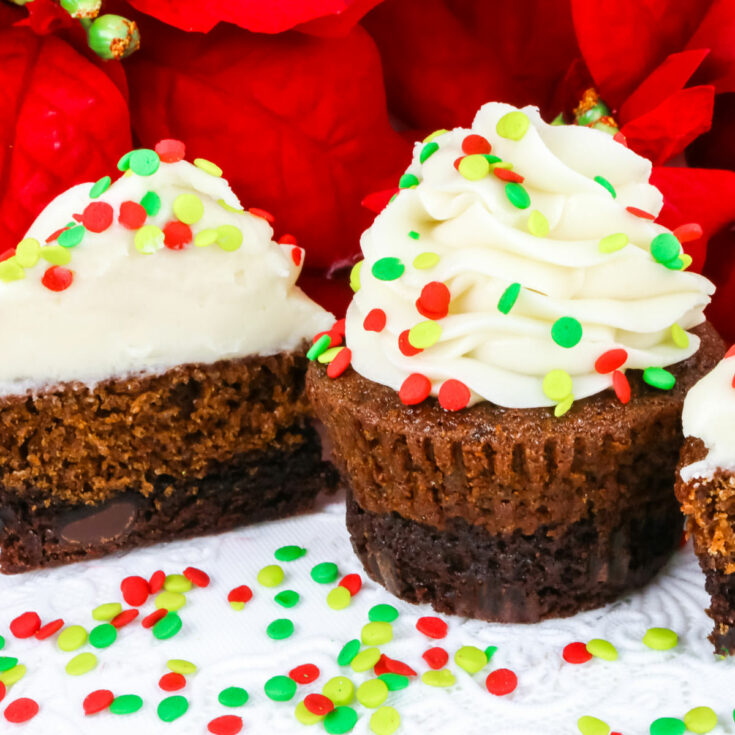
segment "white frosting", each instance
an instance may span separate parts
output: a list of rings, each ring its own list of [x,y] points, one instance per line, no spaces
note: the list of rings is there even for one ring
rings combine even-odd
[[[684,435],[701,439],[709,452],[703,460],[684,467],[680,473],[684,482],[688,482],[695,478],[710,478],[719,469],[735,472],[735,388],[733,384],[735,377],[735,354],[722,361],[690,390],[685,400],[682,418]]]
[[[184,161],[162,165],[153,176],[123,175],[97,201],[107,202],[114,208],[114,224],[100,234],[87,231],[81,243],[70,250],[74,283],[64,291],[54,292],[42,285],[41,277],[49,264],[43,260],[27,270],[23,280],[0,283],[0,391],[7,394],[73,379],[91,384],[105,378],[143,372],[157,372],[180,364],[276,353],[296,348],[306,338],[331,326],[333,317],[309,299],[295,284],[301,269],[291,258],[292,247],[272,242],[273,230],[265,219],[246,213],[231,211],[217,203],[221,200],[233,209],[242,207],[226,181]],[[201,219],[191,226],[194,235],[206,228],[233,225],[243,233],[242,246],[234,251],[225,251],[216,244],[198,248],[192,241],[181,250],[162,248],[151,254],[140,253],[134,246],[135,233],[117,222],[121,202],[129,200],[139,203],[147,191],[155,191],[162,200],[161,210],[144,224],[162,227],[175,218],[172,204],[180,193],[196,193],[205,207]],[[91,184],[81,184],[60,195],[41,213],[26,235],[42,242],[93,201],[89,196]]]
[[[365,259],[360,272],[361,285],[348,310],[345,330],[354,368],[365,377],[398,390],[410,373],[420,373],[431,379],[433,396],[450,377],[464,382],[472,391],[472,403],[484,399],[509,408],[554,405],[541,388],[546,373],[564,369],[573,379],[573,397],[582,398],[611,387],[612,376],[595,372],[595,360],[608,349],[624,348],[629,355],[623,369],[669,366],[695,353],[699,339],[690,334],[688,347],[677,347],[670,336],[673,323],[687,330],[701,323],[714,286],[701,275],[669,269],[654,260],[649,249],[654,237],[669,230],[625,211],[631,205],[656,215],[662,207],[662,194],[648,182],[652,165],[605,133],[578,126],[550,126],[543,122],[536,108],[523,108],[531,124],[520,141],[500,137],[495,130],[499,119],[516,108],[491,102],[480,109],[471,129],[455,129],[434,139],[440,148],[421,165],[419,157],[424,144],[417,144],[409,171],[419,178],[418,187],[403,189],[364,234],[361,243]],[[524,176],[531,203],[527,210],[514,207],[505,195],[505,183],[492,174],[474,182],[463,177],[453,165],[462,154],[462,140],[470,133],[483,135],[492,145],[492,154],[513,164],[513,171]],[[443,330],[439,341],[416,356],[404,356],[398,346],[398,335],[424,320],[415,305],[423,286],[430,281],[444,282],[452,293],[448,316],[438,321]],[[573,348],[560,347],[551,337],[552,324],[563,316],[575,317],[583,327],[583,339]],[[398,257],[405,266],[404,275],[393,281],[380,281],[370,273],[374,262],[385,257]],[[543,212],[551,228],[545,238],[529,234],[527,220],[532,210]],[[380,333],[363,329],[364,317],[375,307],[385,310],[388,324]],[[615,253],[600,252],[599,240],[614,233],[626,233],[630,243]],[[502,293],[515,281],[523,287],[509,315],[496,308]],[[412,266],[415,257],[426,251],[441,257],[435,267],[421,271]],[[615,187],[616,199],[593,178],[601,175]]]

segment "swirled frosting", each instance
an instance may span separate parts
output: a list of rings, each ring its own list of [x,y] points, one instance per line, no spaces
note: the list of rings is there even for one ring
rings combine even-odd
[[[128,170],[110,185],[109,179],[75,186],[52,201],[36,220],[13,256],[0,262],[0,392],[10,394],[66,381],[93,382],[134,373],[157,372],[182,364],[278,353],[299,347],[304,339],[333,324],[333,318],[294,285],[301,270],[302,250],[294,244],[276,244],[267,213],[244,211],[218,167],[200,159],[197,166],[183,160],[183,144],[175,144],[172,157],[170,140],[161,161],[154,151],[143,151],[124,158],[120,167]]]
[[[557,414],[565,412],[574,400],[614,387],[625,402],[626,369],[646,369],[646,380],[664,389],[674,377],[662,368],[689,357],[698,349],[699,339],[686,331],[700,323],[714,287],[705,277],[686,271],[687,257],[670,231],[652,221],[662,208],[662,194],[648,182],[652,164],[603,132],[576,126],[546,125],[536,108],[490,103],[480,109],[471,128],[440,132],[417,146],[398,193],[361,238],[364,260],[352,274],[356,292],[346,315],[346,339],[352,353],[352,365],[363,377],[409,394],[404,402],[418,402],[417,390],[406,391],[408,376],[425,378],[428,389],[447,408],[459,408],[482,400],[517,408],[557,405]],[[444,308],[441,295],[448,290],[448,306]]]
[[[719,469],[735,471],[735,347],[730,349],[727,356],[707,375],[691,388],[686,397],[682,416],[684,436],[702,439],[708,452],[704,459],[684,467],[680,471],[683,481],[688,482],[694,478],[709,478]]]

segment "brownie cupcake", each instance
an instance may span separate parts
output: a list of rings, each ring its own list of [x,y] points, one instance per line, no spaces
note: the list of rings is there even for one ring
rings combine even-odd
[[[681,454],[680,470],[676,485],[676,494],[688,519],[688,526],[701,567],[706,576],[706,589],[712,598],[708,613],[716,624],[710,638],[718,654],[735,654],[735,346],[721,363],[690,390],[685,400],[683,414],[683,429],[686,439]]]
[[[334,318],[305,296],[296,285],[303,253],[294,243],[275,243],[268,213],[254,208],[245,212],[216,165],[201,159],[186,163],[183,143],[163,140],[154,150],[135,150],[120,161],[121,178],[75,186],[48,205],[23,239],[0,263],[0,339],[4,347],[0,368],[0,571],[13,572],[89,558],[125,548],[232,528],[243,523],[279,517],[308,507],[329,478],[304,389],[307,337],[332,324]]]
[[[307,391],[334,444],[334,456],[349,486],[347,521],[355,549],[369,574],[402,599],[433,604],[437,610],[497,621],[532,622],[598,606],[649,580],[667,560],[680,539],[682,522],[672,488],[681,438],[680,418],[685,392],[720,359],[724,346],[702,315],[714,288],[707,278],[685,271],[691,261],[672,232],[653,222],[663,204],[660,192],[648,182],[652,165],[606,133],[576,126],[545,125],[536,109],[490,103],[479,111],[471,128],[437,132],[418,145],[397,194],[362,237],[363,259],[352,272],[354,295],[346,316],[346,347],[333,347],[321,359],[352,363],[335,381],[317,361],[308,369]]]

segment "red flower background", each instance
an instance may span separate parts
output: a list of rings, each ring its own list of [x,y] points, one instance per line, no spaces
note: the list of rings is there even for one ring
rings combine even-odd
[[[0,251],[12,247],[47,202],[70,185],[108,174],[131,144],[150,146],[163,136],[183,139],[191,155],[219,161],[244,205],[263,207],[275,213],[277,235],[290,231],[307,250],[305,287],[334,310],[345,304],[343,281],[325,278],[353,260],[359,249],[359,236],[373,215],[359,203],[370,193],[392,187],[409,160],[412,138],[434,128],[468,124],[480,104],[492,99],[539,106],[548,120],[575,107],[585,89],[593,86],[612,111],[630,147],[654,162],[653,181],[666,195],[660,221],[670,227],[694,221],[703,226],[704,237],[685,245],[695,264],[719,285],[709,315],[729,340],[735,340],[735,46],[735,0],[618,0],[614,3],[592,3],[587,0],[528,0],[522,4],[488,0],[237,0],[110,0],[103,8],[135,19],[141,28],[142,48],[124,62],[100,61],[87,49],[83,30],[51,0],[34,0],[22,9],[0,1]],[[397,134],[388,115],[412,132]]]

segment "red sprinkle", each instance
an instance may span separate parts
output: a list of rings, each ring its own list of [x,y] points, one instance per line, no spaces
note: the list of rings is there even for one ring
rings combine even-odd
[[[2,253],[1,255],[0,253],[0,262],[4,261],[12,257],[16,254],[16,249],[14,248],[10,248]]]
[[[444,283],[437,281],[432,281],[423,287],[420,295],[415,304],[419,313],[429,319],[437,320],[445,317],[448,313],[448,309],[451,297],[450,291]]]
[[[303,664],[292,669],[289,673],[290,678],[299,684],[307,684],[316,680],[320,674],[319,668],[313,664]]]
[[[328,377],[333,379],[339,377],[350,366],[352,353],[349,348],[346,347],[341,350],[327,366],[327,373]]]
[[[94,233],[101,233],[108,229],[112,223],[114,218],[114,211],[111,205],[106,202],[91,202],[84,210],[82,216],[82,223],[86,229]]]
[[[168,248],[174,250],[180,250],[193,239],[191,228],[186,224],[177,220],[168,222],[163,228],[164,238],[164,245]]]
[[[164,691],[177,691],[183,689],[186,685],[186,679],[182,674],[174,672],[169,672],[162,676],[159,681],[159,687]]]
[[[613,140],[625,146],[626,147],[628,147],[626,137],[621,133],[623,132],[619,131],[613,136]]]
[[[5,710],[4,715],[7,721],[16,724],[27,722],[37,715],[39,710],[39,705],[33,699],[27,698],[19,698],[8,705]]]
[[[168,611],[162,608],[155,611],[151,613],[147,616],[142,619],[141,624],[144,628],[152,628],[154,625],[165,617]]]
[[[595,362],[595,370],[601,374],[606,374],[619,369],[626,361],[628,356],[627,351],[621,348],[614,348],[603,353]]]
[[[463,409],[468,405],[471,395],[469,390],[465,384],[460,381],[453,379],[449,379],[442,384],[439,390],[438,399],[441,406],[446,410],[455,411]]]
[[[618,370],[615,370],[612,375],[613,388],[617,396],[621,403],[626,404],[630,401],[631,395],[631,388],[628,380],[624,373]]]
[[[102,689],[91,692],[83,701],[83,708],[86,715],[92,715],[100,712],[108,708],[114,699],[114,694],[109,690]]]
[[[228,602],[238,602],[247,603],[253,596],[252,590],[246,585],[242,585],[231,590],[228,595]]]
[[[333,329],[321,332],[315,335],[313,339],[314,345],[319,339],[325,335],[329,335],[330,339],[330,343],[329,348],[335,347],[341,345],[343,340],[343,335]]]
[[[182,141],[174,139],[163,139],[156,144],[154,149],[163,163],[172,163],[180,161],[185,157],[186,150],[185,145]]]
[[[37,640],[44,640],[55,634],[57,632],[64,626],[64,619],[57,619],[48,623],[39,629],[34,635]]]
[[[733,344],[728,350],[725,355],[725,359],[732,358],[730,357],[735,357],[735,344]]]
[[[449,658],[448,652],[444,649],[440,647],[434,647],[429,649],[422,654],[422,657],[431,669],[438,670],[444,668],[448,662]]]
[[[492,150],[491,145],[483,136],[475,134],[470,134],[463,139],[462,144],[462,150],[466,155],[479,154],[489,154]]]
[[[417,676],[417,672],[413,668],[401,661],[392,659],[386,656],[385,657],[385,664],[388,672],[409,677],[413,676]]]
[[[117,629],[121,629],[133,621],[139,615],[139,611],[136,609],[129,609],[121,612],[111,620],[111,624]]]
[[[465,156],[461,156],[455,160],[453,164],[455,168],[455,169],[459,170],[459,166],[464,157]]]
[[[366,316],[363,323],[364,330],[368,331],[381,332],[385,327],[387,318],[385,312],[379,308],[373,308]]]
[[[703,233],[702,227],[696,223],[689,223],[680,226],[673,230],[674,236],[682,243],[693,241],[702,237]]]
[[[306,696],[304,700],[304,707],[311,713],[318,716],[326,715],[334,709],[334,702],[324,695],[316,693],[313,693]]]
[[[68,288],[71,284],[73,280],[73,274],[71,270],[61,266],[50,266],[45,272],[41,279],[44,286],[50,290],[56,292],[60,292]]]
[[[264,219],[272,225],[275,221],[275,217],[271,213],[266,210],[260,208],[252,207],[248,209],[248,212],[257,217]]]
[[[161,570],[156,570],[150,578],[148,583],[149,589],[150,594],[155,594],[161,590],[165,582],[166,574]]]
[[[209,575],[197,568],[193,567],[187,567],[182,574],[197,587],[202,588],[208,587],[211,581]]]
[[[585,643],[581,642],[574,642],[567,645],[563,650],[563,657],[566,662],[573,664],[582,664],[587,662],[592,659],[592,655],[588,651]]]
[[[503,696],[512,692],[516,689],[518,681],[515,673],[508,669],[497,669],[489,674],[486,680],[486,686],[489,692],[497,696]]]
[[[336,321],[330,331],[335,333],[343,337],[345,336],[346,321],[345,317]]]
[[[493,174],[499,179],[503,181],[510,182],[520,183],[524,182],[525,178],[519,174],[511,170],[499,167],[495,167],[493,170]]]
[[[383,674],[390,673],[387,663],[387,657],[385,654],[381,654],[380,658],[373,668],[375,676],[379,676]]]
[[[435,639],[442,639],[447,635],[448,629],[447,623],[438,617],[426,616],[418,619],[416,625],[416,629],[428,637]]]
[[[125,201],[121,203],[118,218],[119,223],[127,229],[135,230],[141,228],[145,222],[147,217],[147,213],[144,207],[138,203],[133,201]]]
[[[404,405],[415,405],[420,403],[426,399],[429,395],[431,390],[431,381],[425,376],[419,373],[415,373],[408,376],[404,381],[399,390],[399,397]]]
[[[626,209],[628,212],[640,218],[650,220],[655,220],[655,215],[633,206],[627,206]]]
[[[238,716],[230,715],[226,715],[217,718],[209,722],[207,726],[208,731],[214,735],[236,735],[242,731],[243,725],[243,720]]]
[[[288,233],[281,236],[278,240],[278,244],[291,245],[298,245],[297,240],[295,236],[289,233]]]
[[[72,213],[72,218],[76,221],[81,223],[83,219],[83,215],[82,214],[74,213],[73,215]]]
[[[47,243],[51,242],[57,239],[59,235],[63,232],[69,228],[67,227],[62,227],[47,237],[46,240]]]
[[[6,694],[6,687],[4,683],[0,681],[0,700],[1,702],[4,698]]]
[[[121,583],[121,592],[126,603],[134,607],[138,607],[144,604],[147,600],[150,592],[147,580],[139,576],[128,576]]]
[[[339,586],[345,587],[350,592],[351,596],[355,596],[360,590],[362,586],[362,580],[359,574],[353,573],[347,575],[339,582]]]
[[[423,350],[412,346],[409,342],[408,338],[409,334],[409,330],[405,330],[398,336],[398,346],[401,353],[407,356],[414,356],[421,353]]]
[[[301,265],[303,257],[303,252],[301,248],[296,246],[291,249],[291,257],[294,264],[297,267]]]
[[[41,628],[41,621],[37,613],[30,611],[22,614],[14,619],[9,626],[11,632],[16,638],[25,639],[32,637]]]

